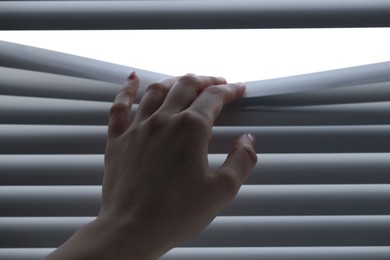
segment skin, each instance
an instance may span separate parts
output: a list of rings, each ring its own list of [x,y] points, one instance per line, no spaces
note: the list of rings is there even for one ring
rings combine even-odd
[[[212,127],[223,106],[241,97],[245,89],[244,84],[229,84],[222,78],[198,76],[190,74],[177,78],[169,78],[153,84],[147,88],[134,118],[130,118],[130,109],[135,99],[139,84],[139,80],[134,71],[129,77],[128,83],[117,96],[111,109],[108,131],[108,138],[105,155],[105,166],[101,210],[96,220],[82,227],[64,244],[47,257],[47,260],[71,259],[75,260],[98,259],[112,260],[156,259],[174,247],[190,239],[205,228],[215,217],[234,197],[256,163],[255,142],[251,135],[245,134],[239,137],[234,144],[225,162],[215,171],[209,171],[207,156]]]

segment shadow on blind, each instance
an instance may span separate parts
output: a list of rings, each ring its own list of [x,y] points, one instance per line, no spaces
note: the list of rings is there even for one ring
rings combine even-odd
[[[236,259],[249,260],[311,260],[315,259],[340,260],[390,260],[390,62],[336,70],[265,81],[247,82],[247,92],[244,98],[224,109],[213,130],[213,137],[209,153],[210,167],[215,168],[222,162],[232,140],[241,132],[254,133],[258,142],[259,163],[232,203],[198,236],[163,256],[164,260]],[[93,219],[99,210],[106,128],[109,108],[116,93],[121,87],[132,68],[56,52],[0,41],[0,260],[27,260],[40,259],[62,243],[81,225]],[[136,69],[142,81],[141,94],[147,85],[167,75]]]

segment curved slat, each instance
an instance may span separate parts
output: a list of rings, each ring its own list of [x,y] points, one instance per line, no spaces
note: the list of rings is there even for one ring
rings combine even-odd
[[[337,27],[377,27],[390,26],[388,16],[390,6],[387,2],[378,0],[366,1],[359,0],[351,1],[347,0],[333,1],[316,1],[316,3],[307,0],[285,1],[280,1],[276,3],[272,1],[246,1],[217,1],[213,2],[207,1],[116,1],[112,2],[92,1],[50,1],[37,5],[35,1],[22,3],[6,2],[0,4],[0,29],[20,30],[24,29],[45,30],[106,29],[213,29],[218,28],[222,29],[233,28],[309,28],[318,27],[322,28]]]
[[[246,92],[243,99],[237,101],[233,106],[245,106],[263,104],[269,104],[274,105],[304,103],[311,102],[311,93],[305,93],[311,91],[344,86],[352,86],[385,82],[390,80],[390,76],[388,72],[390,69],[390,62],[383,62],[374,64],[353,67],[276,79],[247,82]],[[39,71],[49,73],[96,80],[114,83],[122,85],[131,70],[136,70],[141,80],[140,90],[138,94],[138,100],[142,95],[144,90],[151,83],[168,76],[161,74],[152,72],[95,60],[48,50],[17,44],[0,41],[0,66],[35,71]],[[362,87],[363,90],[354,95],[348,96],[343,95],[340,100],[339,93],[330,96],[344,103],[344,97],[349,103],[351,98],[360,102],[389,100],[390,94],[387,87],[379,85],[376,90],[367,93],[366,87]],[[302,92],[304,94],[301,99]]]
[[[289,125],[329,125],[390,124],[390,102],[372,102],[368,103],[315,106],[291,107],[264,107],[241,109],[225,109],[217,119],[214,125],[221,126],[267,126],[274,125],[278,126]],[[50,121],[50,124],[91,125],[106,125],[108,121],[108,112],[112,102],[100,102],[45,98],[10,96],[0,96],[0,124],[46,124]],[[132,114],[136,113],[138,106],[135,104],[132,108]]]
[[[19,69],[12,68],[0,67],[0,95],[26,96],[37,97],[56,98],[80,100],[91,100],[112,102],[114,100],[115,96],[122,86],[122,83],[112,83],[96,80],[83,78],[76,75],[69,76],[65,75],[60,75],[43,72]],[[0,50],[0,57],[4,55]],[[0,59],[0,63],[5,62]],[[1,51],[1,42],[0,40],[0,49]]]
[[[230,150],[231,145],[238,136],[243,133],[251,133],[255,135],[257,140],[256,152],[267,153],[316,153],[339,152],[390,152],[390,125],[375,125],[373,126],[297,126],[269,127],[214,127],[209,152],[214,153],[222,153]],[[64,153],[93,154],[103,153],[105,148],[106,127],[102,126],[57,126],[35,125],[0,125],[0,154],[57,154]]]
[[[139,98],[142,94],[143,90],[151,83],[167,77],[167,75],[111,63],[53,51],[8,42],[0,41],[0,66],[31,71],[35,71],[87,79],[123,85],[131,71],[135,69],[141,80],[140,85]]]
[[[220,215],[237,216],[294,215],[367,215],[373,214],[378,215],[390,214],[390,190],[390,184],[379,184],[375,185],[249,185],[243,186],[235,199],[222,211]],[[99,211],[101,191],[101,186],[0,186],[0,206],[2,210],[0,216],[96,216]]]
[[[388,260],[390,256],[390,247],[369,247],[364,246],[360,247],[273,247],[239,247],[225,248],[221,247],[209,248],[174,248],[159,259],[164,260],[180,260],[184,259],[189,260],[238,260],[257,260],[261,259],[274,260],[358,260]],[[14,249],[9,248],[5,249],[0,249],[0,260],[40,260],[55,249],[49,248],[36,249],[34,248],[22,248]]]
[[[281,217],[274,216],[270,217],[218,217],[203,231],[196,237],[181,246],[188,247],[202,247],[206,246],[215,247],[255,247],[260,246],[264,247],[271,246],[388,246],[390,227],[390,216],[295,216]],[[25,247],[56,247],[68,238],[77,228],[94,219],[85,217],[30,218],[26,217],[17,218],[2,217],[0,221],[0,247],[6,248]]]
[[[390,62],[385,63],[380,63],[358,67],[347,68],[344,70],[351,70],[349,78],[342,82],[337,72],[342,71],[343,69],[332,71],[321,72],[297,76],[261,81],[250,82],[245,84],[251,89],[252,97],[248,97],[237,101],[234,105],[239,106],[258,106],[259,104],[266,105],[293,106],[323,105],[330,104],[343,104],[352,103],[371,102],[390,101],[390,82],[388,76],[384,76],[390,69]],[[279,91],[280,93],[270,96],[259,94],[271,87],[276,87],[276,91],[285,89],[285,92]],[[298,89],[301,84],[308,88],[313,84],[317,86],[309,91],[305,90],[299,92],[291,93],[289,89]],[[365,75],[367,70],[371,69],[378,74],[373,76],[373,80],[370,75]],[[373,70],[381,64],[385,64],[384,69]],[[360,78],[354,77],[353,73],[362,74]],[[336,77],[333,81],[328,78]],[[359,68],[354,72],[354,68]],[[370,80],[375,82],[370,83]],[[366,81],[371,84],[366,84]]]
[[[259,162],[246,181],[246,184],[370,184],[390,183],[390,153],[340,153],[336,154],[258,154]],[[103,155],[80,155],[0,155],[0,185],[101,185],[103,173]],[[226,154],[209,154],[209,165],[211,169],[215,169],[221,165],[226,158]]]
[[[287,77],[249,82],[245,83],[250,91],[249,96],[247,92],[245,99],[238,100],[234,105],[257,106],[260,104],[267,105],[313,105],[335,103],[366,102],[379,101],[388,101],[390,96],[389,85],[390,77],[389,73],[390,67],[390,62],[383,62],[372,64],[352,67]]]

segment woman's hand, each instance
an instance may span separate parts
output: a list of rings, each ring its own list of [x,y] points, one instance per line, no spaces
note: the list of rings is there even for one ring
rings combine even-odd
[[[245,87],[241,84],[227,84],[223,78],[188,75],[178,78],[168,78],[149,86],[145,92],[134,118],[130,118],[130,109],[135,99],[139,83],[137,76],[132,73],[126,86],[117,96],[111,109],[105,158],[105,170],[101,209],[98,218],[90,226],[89,230],[101,230],[94,233],[97,237],[100,231],[106,233],[102,236],[107,240],[111,251],[115,253],[111,259],[155,259],[179,244],[191,238],[206,227],[215,217],[233,198],[257,161],[253,137],[247,134],[238,138],[223,165],[215,171],[210,171],[208,165],[208,147],[211,137],[211,132],[214,121],[221,111],[224,104],[232,102],[243,94]],[[99,240],[98,244],[104,243]]]

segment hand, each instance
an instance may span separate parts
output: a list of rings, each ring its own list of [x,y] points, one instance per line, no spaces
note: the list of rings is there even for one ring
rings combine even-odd
[[[254,141],[252,135],[243,135],[236,141],[223,165],[215,171],[210,171],[208,167],[208,147],[214,121],[221,111],[224,104],[232,102],[243,94],[245,87],[241,84],[227,84],[223,78],[188,75],[178,78],[169,78],[153,84],[147,88],[134,118],[130,119],[130,109],[135,99],[140,80],[132,73],[126,86],[117,96],[111,109],[105,160],[105,171],[103,187],[101,210],[95,224],[102,230],[109,230],[112,247],[119,253],[111,259],[155,259],[179,244],[191,238],[207,226],[215,217],[234,197],[256,163],[257,159],[254,149]]]

